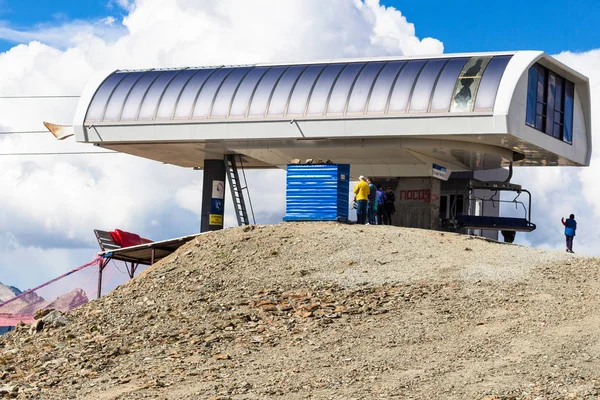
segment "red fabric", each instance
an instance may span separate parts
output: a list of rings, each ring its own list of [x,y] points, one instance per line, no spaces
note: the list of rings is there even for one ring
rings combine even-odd
[[[143,238],[136,234],[120,230],[121,229],[114,229],[116,230],[109,232],[114,242],[123,248],[126,247],[134,246],[147,243],[152,243],[152,240],[147,239]]]

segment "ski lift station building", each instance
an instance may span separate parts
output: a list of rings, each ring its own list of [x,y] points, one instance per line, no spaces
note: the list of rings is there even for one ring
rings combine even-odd
[[[92,80],[84,91],[75,116],[74,128],[77,141],[182,167],[204,169],[202,230],[219,229],[219,219],[208,218],[212,204],[214,213],[215,182],[224,181],[228,163],[222,162],[229,155],[237,155],[244,168],[286,168],[292,159],[321,159],[351,166],[351,177],[368,176],[395,189],[397,214],[395,224],[426,228],[439,228],[441,222],[452,213],[498,215],[497,207],[476,210],[475,205],[467,200],[462,182],[467,179],[506,181],[508,166],[588,166],[590,161],[592,145],[590,91],[588,78],[540,51],[460,54],[419,57],[393,57],[298,63],[115,71]]]

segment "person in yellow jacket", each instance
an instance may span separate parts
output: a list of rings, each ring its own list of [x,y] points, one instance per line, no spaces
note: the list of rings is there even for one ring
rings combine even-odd
[[[354,188],[355,198],[357,205],[357,224],[365,224],[367,221],[367,207],[370,190],[368,183],[365,180],[365,178],[362,174],[359,178],[359,181]]]

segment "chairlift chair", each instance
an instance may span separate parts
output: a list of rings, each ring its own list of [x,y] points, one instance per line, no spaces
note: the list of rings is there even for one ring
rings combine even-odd
[[[514,203],[516,208],[522,207],[524,213],[523,218],[467,215],[456,215],[455,217],[460,227],[468,229],[477,229],[496,230],[501,231],[506,242],[512,242],[516,232],[530,232],[536,229],[536,225],[531,222],[531,193],[519,185],[507,182],[470,180],[467,185],[469,192],[469,202],[479,200],[483,203],[488,202],[494,207],[503,203]],[[499,198],[495,198],[501,191],[511,191],[517,193],[515,198],[511,200],[502,200]],[[482,189],[494,191],[494,194],[488,198],[476,197],[473,192],[478,189]],[[518,200],[522,193],[528,194],[528,208],[523,202]]]

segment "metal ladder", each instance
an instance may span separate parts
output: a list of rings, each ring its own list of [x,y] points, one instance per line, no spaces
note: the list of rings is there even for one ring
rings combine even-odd
[[[238,222],[238,226],[246,225],[250,224],[249,218],[243,191],[245,190],[248,197],[248,202],[254,224],[256,223],[247,185],[247,183],[242,161],[241,155],[231,154],[227,154],[224,161],[229,185],[236,216]],[[239,163],[239,168],[242,173],[243,182],[241,182],[238,170],[238,161]]]

